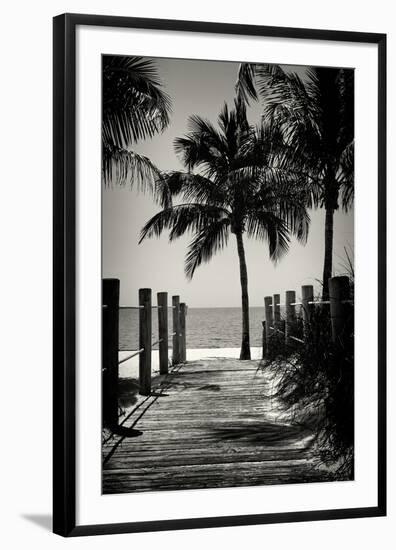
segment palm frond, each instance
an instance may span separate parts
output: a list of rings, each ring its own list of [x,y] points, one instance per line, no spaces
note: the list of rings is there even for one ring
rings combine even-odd
[[[205,136],[194,134],[189,135],[175,139],[174,144],[175,151],[179,156],[182,163],[190,173],[195,168],[199,168],[206,177],[210,178],[227,169],[226,158],[217,148],[213,146]]]
[[[289,232],[296,237],[299,242],[306,245],[308,238],[310,223],[310,217],[306,207],[306,203],[298,198],[294,201],[292,197],[287,197],[287,199],[283,201],[280,197],[279,204],[279,215],[281,219],[285,221]]]
[[[198,232],[190,243],[186,257],[185,266],[185,273],[188,279],[192,279],[195,271],[203,262],[209,262],[213,255],[224,248],[228,242],[230,226],[230,222],[229,218],[223,218],[223,219],[215,221],[203,228]]]
[[[145,225],[141,231],[139,242],[140,244],[145,238],[159,237],[165,229],[170,229],[169,240],[171,241],[183,235],[187,232],[198,232],[212,223],[228,217],[228,212],[223,209],[214,206],[204,205],[196,203],[176,205],[162,210],[152,217]]]
[[[209,140],[212,144],[216,144],[220,147],[224,145],[224,138],[216,128],[209,120],[197,115],[191,115],[188,120],[187,126],[188,124],[189,133],[193,135],[204,136],[204,140]]]
[[[161,89],[162,85],[158,77],[158,73],[153,60],[139,57],[113,56],[103,56],[103,110],[102,133],[104,144],[113,143],[120,148],[128,148],[132,143],[147,137],[152,137],[155,133],[160,132],[168,125],[171,108],[171,101],[168,95]]]
[[[261,240],[265,240],[268,241],[270,257],[272,260],[277,261],[288,251],[290,240],[288,234],[288,228],[286,223],[278,216],[274,213],[266,211],[255,211],[250,213],[246,221],[246,231],[249,237]]]
[[[351,142],[344,150],[341,156],[340,163],[340,168],[338,176],[340,183],[342,205],[344,210],[347,212],[353,203],[354,197],[354,142]]]
[[[288,137],[291,128],[294,131],[296,125],[305,127],[305,132],[318,133],[317,120],[318,112],[316,103],[312,101],[309,88],[296,73],[287,73],[280,65],[264,64],[256,64],[254,74],[259,97],[261,98],[264,106],[264,115],[269,120],[276,121],[279,125],[284,126],[285,137]]]
[[[258,100],[258,97],[255,86],[255,69],[256,65],[249,63],[242,63],[239,68],[237,81],[235,86],[237,97],[241,97],[249,105],[249,99]]]
[[[223,207],[227,207],[227,198],[222,190],[217,183],[210,180],[210,179],[198,174],[173,171],[172,172],[162,173],[156,184],[156,199],[163,208],[168,207],[172,205],[172,199],[179,196],[183,202],[194,202],[202,204],[210,204]]]
[[[274,200],[279,217],[286,222],[289,232],[295,236],[300,243],[306,244],[308,237],[310,222],[310,217],[307,208],[311,207],[313,202],[312,198],[313,196],[309,182],[305,179],[305,175],[297,172],[291,172],[276,168],[268,167],[266,171],[267,181],[268,186],[268,179],[275,195]]]
[[[105,186],[109,186],[113,184],[124,186],[129,183],[130,186],[137,185],[140,190],[148,190],[153,191],[155,182],[160,177],[160,172],[156,166],[146,157],[133,152],[113,145],[108,144],[102,148],[102,169],[103,179]]]

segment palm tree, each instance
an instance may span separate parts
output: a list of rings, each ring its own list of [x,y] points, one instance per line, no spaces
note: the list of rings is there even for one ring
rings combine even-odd
[[[323,299],[328,299],[328,281],[332,274],[334,213],[339,207],[340,198],[343,209],[347,212],[353,201],[354,181],[354,70],[326,68],[312,68],[306,71],[306,76],[302,80],[297,74],[284,71],[279,65],[257,64],[241,64],[237,87],[239,92],[246,100],[250,97],[255,99],[262,98],[265,102],[264,117],[273,120],[282,127],[286,146],[284,150],[283,168],[305,172],[308,180],[312,203],[317,207],[325,207],[325,251],[323,271]]]
[[[283,178],[283,171],[276,166],[276,152],[279,142],[279,134],[274,126],[262,124],[257,129],[248,124],[244,103],[236,99],[234,109],[230,110],[225,104],[218,118],[219,130],[206,120],[198,116],[191,116],[189,120],[189,134],[175,140],[175,149],[187,171],[175,171],[163,174],[157,183],[157,197],[163,209],[148,221],[142,230],[140,240],[155,236],[159,237],[164,229],[170,229],[168,240],[172,241],[188,232],[193,234],[186,257],[185,266],[186,276],[191,279],[197,267],[203,262],[208,262],[215,254],[227,245],[230,233],[235,235],[238,253],[242,302],[242,341],[240,359],[250,359],[248,276],[243,235],[268,241],[270,258],[276,261],[288,250],[290,231],[302,242],[306,241],[309,224],[309,217],[305,208],[306,197],[302,194],[296,177]],[[181,201],[177,205],[172,202],[176,197]]]
[[[138,154],[131,149],[134,143],[146,138],[151,138],[157,133],[163,131],[169,123],[169,117],[171,106],[170,98],[162,90],[156,67],[152,60],[139,57],[113,56],[103,56],[103,101],[102,124],[102,174],[105,185],[115,182],[124,186],[128,181],[137,183],[142,188],[154,183],[155,179],[159,176],[159,171],[147,157]]]

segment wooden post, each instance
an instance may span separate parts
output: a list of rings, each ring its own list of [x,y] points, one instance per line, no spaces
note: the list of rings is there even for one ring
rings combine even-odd
[[[185,303],[180,303],[180,358],[181,362],[185,362],[186,360],[186,318],[187,308]]]
[[[344,332],[346,327],[349,308],[349,304],[343,301],[349,300],[350,296],[349,278],[346,276],[337,276],[329,279],[330,314],[331,315],[332,337],[333,343],[342,338]]]
[[[296,293],[292,290],[288,290],[286,292],[285,305],[286,303],[285,322],[285,336],[286,344],[290,344],[290,336],[292,335],[293,327],[296,321],[296,314],[295,305],[291,305],[296,303]]]
[[[281,329],[281,320],[280,299],[280,294],[274,294],[273,297],[273,314],[274,328],[279,329]]]
[[[104,426],[112,429],[118,426],[118,359],[119,337],[119,304],[120,282],[118,279],[102,279],[102,302],[104,307],[102,307],[102,367],[103,371],[102,382],[103,417],[102,421]]]
[[[267,348],[266,328],[266,321],[262,321],[262,358],[264,359],[266,354]]]
[[[172,364],[175,365],[180,363],[180,296],[173,296],[172,299],[173,323],[173,341],[172,360]]]
[[[158,324],[159,346],[159,360],[160,374],[168,374],[168,357],[169,353],[168,346],[168,296],[167,292],[157,292],[158,318]]]
[[[139,393],[146,396],[151,394],[151,366],[152,344],[152,312],[151,289],[139,289],[139,349],[144,349],[139,355],[139,382],[140,388]]]
[[[270,337],[273,331],[272,332],[271,328],[273,325],[273,314],[272,301],[272,297],[267,295],[264,299],[265,309],[265,318],[266,330],[267,344]]]
[[[307,338],[309,333],[309,325],[311,317],[311,313],[313,309],[314,305],[308,302],[312,302],[314,297],[313,290],[313,285],[303,285],[302,288],[302,307],[303,311],[304,331],[304,338]]]

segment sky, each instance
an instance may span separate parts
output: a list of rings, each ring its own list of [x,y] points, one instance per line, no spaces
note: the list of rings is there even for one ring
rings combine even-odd
[[[227,248],[215,255],[209,263],[201,265],[196,271],[192,281],[187,280],[184,274],[184,259],[191,236],[185,236],[169,245],[166,232],[158,239],[145,240],[142,244],[138,244],[140,230],[150,217],[160,210],[149,194],[144,195],[129,186],[122,188],[114,186],[102,190],[103,214],[102,218],[103,230],[102,255],[103,277],[113,277],[121,279],[120,305],[136,305],[139,288],[152,288],[153,292],[168,291],[169,296],[176,294],[191,307],[239,307],[241,302],[238,259],[235,238],[231,235]],[[172,98],[172,113],[169,127],[161,134],[133,146],[134,151],[149,157],[160,170],[179,170],[183,168],[175,154],[173,144],[174,139],[187,134],[187,123],[189,115],[196,114],[215,122],[225,101],[232,107],[239,63],[170,59],[156,59],[156,64],[165,90]],[[301,285],[312,284],[318,294],[322,275],[324,252],[324,209],[310,211],[311,221],[308,242],[304,246],[292,240],[287,254],[276,265],[270,260],[267,242],[245,239],[245,245],[248,273],[250,306],[262,306],[264,297],[276,293],[282,294],[287,290],[296,290],[299,297]],[[333,275],[345,273],[346,256],[344,248],[353,255],[354,219],[353,210],[346,214],[340,211],[335,213]],[[258,103],[253,103],[247,114],[251,123],[258,122],[263,107]],[[305,67],[286,67],[297,72],[304,78]]]

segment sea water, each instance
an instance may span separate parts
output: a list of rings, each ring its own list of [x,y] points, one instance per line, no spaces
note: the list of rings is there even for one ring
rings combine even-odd
[[[188,349],[227,348],[237,348],[241,345],[242,323],[242,315],[241,308],[192,308],[187,309],[186,326],[186,341]],[[120,333],[119,350],[138,350],[138,327],[139,309],[120,309]],[[261,346],[262,330],[262,321],[264,317],[264,307],[253,307],[249,309],[250,323],[250,343],[252,347]],[[158,328],[157,309],[153,308],[152,323],[152,338],[154,342],[158,339]],[[169,307],[168,318],[168,330],[170,336],[173,331],[172,326],[172,309]]]

